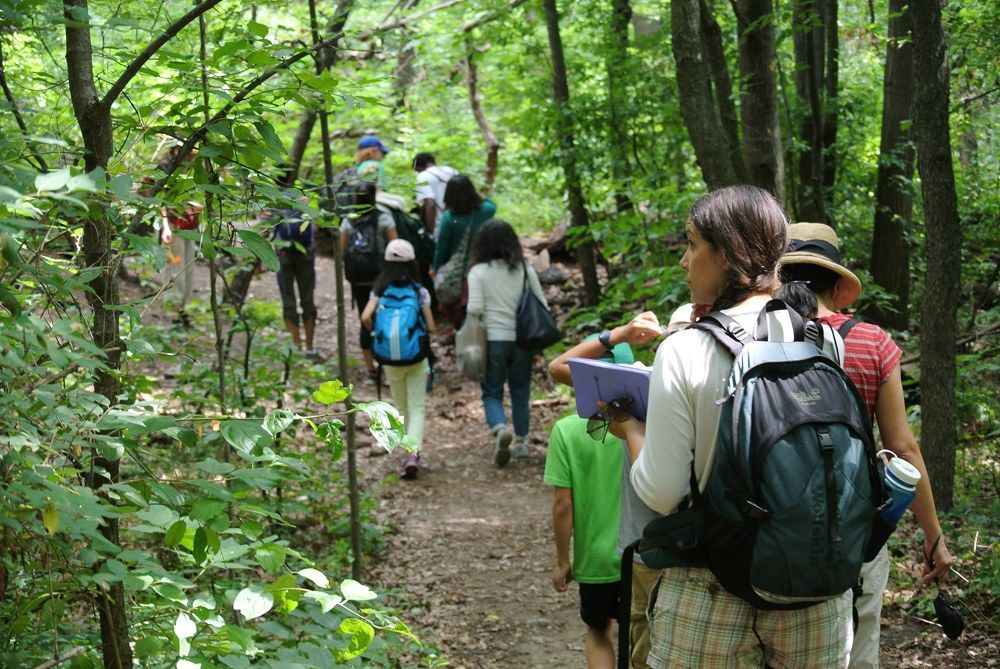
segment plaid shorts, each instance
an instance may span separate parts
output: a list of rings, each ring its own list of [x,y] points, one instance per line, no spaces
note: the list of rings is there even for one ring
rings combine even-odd
[[[649,665],[655,669],[704,667],[709,668],[759,668],[765,664],[776,669],[847,668],[852,642],[851,610],[849,601],[840,597],[806,609],[790,611],[756,611],[747,603],[724,590],[708,569],[692,568],[669,568],[664,570],[653,612],[649,658]]]

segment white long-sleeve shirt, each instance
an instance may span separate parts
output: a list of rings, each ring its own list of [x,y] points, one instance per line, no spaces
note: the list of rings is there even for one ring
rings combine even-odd
[[[467,312],[472,315],[483,315],[484,324],[487,330],[487,339],[491,341],[516,341],[516,310],[522,291],[524,280],[524,271],[521,267],[526,267],[528,275],[528,288],[546,307],[548,306],[537,275],[530,263],[524,263],[512,271],[506,261],[494,260],[488,263],[478,263],[471,268],[467,277],[469,293]]]
[[[704,489],[714,458],[721,407],[715,402],[723,396],[733,362],[731,355],[706,332],[688,329],[670,336],[659,346],[651,373],[645,444],[630,473],[632,483],[640,499],[652,509],[663,514],[673,512],[681,501],[690,491],[690,468],[693,457],[695,474],[700,488]],[[749,332],[753,332],[758,314],[764,303],[755,299],[750,305],[723,310]]]

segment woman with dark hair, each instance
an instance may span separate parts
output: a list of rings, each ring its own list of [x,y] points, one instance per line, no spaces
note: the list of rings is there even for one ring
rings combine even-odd
[[[801,610],[759,610],[724,589],[708,568],[678,566],[664,569],[650,624],[650,668],[766,666],[797,667],[845,667],[851,641],[850,603],[841,596]],[[715,402],[724,395],[734,359],[707,332],[687,328],[667,338],[658,348],[651,376],[648,404],[651,408],[644,424],[634,419],[612,423],[613,432],[625,440],[632,456],[631,480],[641,501],[660,514],[672,514],[689,494],[692,470],[701,489],[705,488],[714,458],[722,406]],[[705,195],[692,206],[686,226],[688,245],[681,262],[698,316],[719,309],[752,332],[759,314],[779,286],[777,263],[788,243],[788,220],[781,206],[767,191],[751,186],[730,186]],[[649,337],[658,334],[658,329],[650,327]],[[608,344],[617,344],[614,333]]]
[[[533,352],[516,347],[516,315],[518,302],[525,286],[547,306],[537,275],[531,265],[524,261],[520,242],[513,228],[505,222],[494,220],[483,224],[476,238],[472,253],[473,265],[468,274],[469,297],[468,312],[470,317],[482,316],[487,332],[487,365],[485,378],[481,385],[485,418],[494,438],[494,460],[498,466],[505,466],[510,459],[512,439],[514,457],[521,458],[528,456],[527,440],[530,424],[530,383]],[[507,428],[503,404],[505,382],[509,387],[514,435]]]
[[[492,218],[496,211],[496,205],[489,199],[480,196],[468,176],[458,174],[448,181],[445,189],[444,198],[446,209],[437,224],[438,235],[433,262],[434,273],[457,253],[462,254],[464,264],[459,269],[464,276],[469,266],[469,253],[481,225]],[[465,314],[464,304],[465,300],[461,299],[458,303],[449,304],[443,303],[438,307],[442,314],[457,327],[461,325]]]

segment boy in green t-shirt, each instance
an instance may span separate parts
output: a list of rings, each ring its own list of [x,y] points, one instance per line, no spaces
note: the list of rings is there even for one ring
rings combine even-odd
[[[565,592],[571,579],[579,582],[581,619],[586,623],[586,655],[589,669],[614,669],[615,658],[611,635],[611,620],[617,618],[619,605],[620,555],[617,549],[623,451],[621,440],[608,433],[601,442],[588,433],[588,420],[571,414],[553,424],[549,441],[543,482],[554,486],[553,525],[556,548],[556,566],[552,573],[553,584],[557,592]],[[628,344],[622,344],[621,356],[615,351],[616,362],[622,362]],[[571,564],[569,553],[571,536],[573,540],[573,558]],[[631,359],[631,349],[626,354]]]

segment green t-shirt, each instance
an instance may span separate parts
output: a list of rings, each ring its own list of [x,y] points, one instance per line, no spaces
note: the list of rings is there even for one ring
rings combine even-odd
[[[557,487],[571,488],[573,500],[573,577],[579,583],[610,583],[620,579],[620,556],[617,550],[617,537],[620,512],[620,491],[623,454],[621,441],[609,433],[603,443],[593,440],[586,432],[587,420],[572,414],[554,423],[549,440],[543,481]]]

